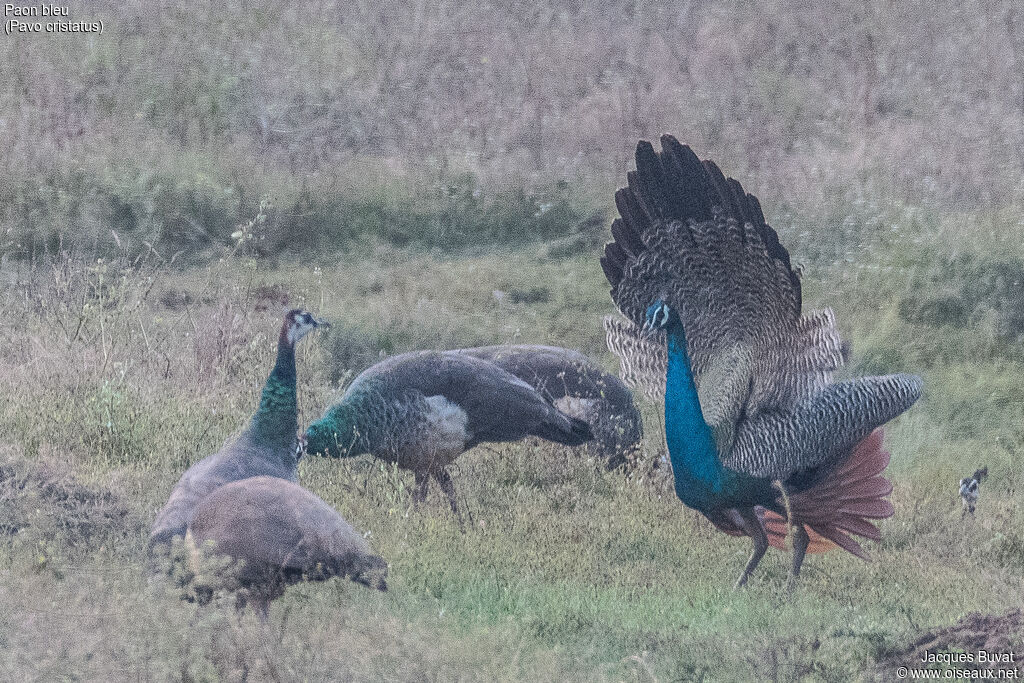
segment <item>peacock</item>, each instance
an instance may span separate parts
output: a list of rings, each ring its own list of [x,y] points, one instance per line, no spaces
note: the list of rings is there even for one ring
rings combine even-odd
[[[664,387],[666,439],[678,498],[728,534],[751,536],[754,551],[735,585],[744,586],[770,545],[784,549],[788,520],[794,533],[791,584],[798,576],[805,554],[838,546],[866,560],[866,553],[851,534],[878,541],[881,533],[869,520],[892,516],[891,483],[881,475],[891,456],[883,449],[881,426],[907,410],[921,395],[922,379],[905,373],[835,382],[831,375],[845,363],[848,350],[840,338],[831,309],[803,314],[800,278],[777,234],[765,221],[758,200],[733,179],[726,179],[713,161],[700,161],[691,149],[665,135],[659,152],[642,140],[636,150],[636,171],[628,173],[628,186],[615,193],[619,213],[601,261],[615,304],[627,320],[614,318],[606,323],[610,348],[621,356],[625,376],[637,385]]]
[[[414,503],[426,499],[430,477],[435,478],[449,501],[453,513],[461,519],[448,466],[460,454],[482,442],[510,442],[532,435],[573,447],[592,439],[591,429],[585,420],[565,415],[527,383],[494,364],[467,354],[441,351],[419,351],[392,356],[363,371],[320,419],[309,426],[304,435],[306,453],[336,457],[349,457],[367,453],[412,471],[415,476]]]
[[[197,504],[212,491],[225,483],[260,475],[267,475],[295,481],[297,476],[298,439],[295,345],[313,329],[330,326],[304,310],[294,309],[286,313],[279,335],[276,363],[263,388],[258,410],[238,438],[222,447],[220,451],[203,459],[189,467],[174,487],[167,502],[154,521],[150,536],[150,549],[169,543],[176,536],[184,536],[191,515]]]
[[[634,402],[632,392],[618,377],[603,370],[581,353],[565,348],[542,345],[500,345],[459,349],[454,352],[470,355],[491,362],[530,384],[565,414],[586,420],[595,438],[587,444],[594,456],[605,460],[610,469],[626,462],[630,454],[640,447],[643,437],[642,418]]]
[[[243,608],[248,603],[253,604],[261,618],[266,619],[269,602],[283,594],[286,586],[302,581],[321,581],[336,577],[346,577],[369,588],[386,591],[387,562],[373,552],[368,542],[329,505],[320,498],[294,482],[270,476],[258,476],[222,485],[199,502],[191,518],[186,536],[191,560],[199,547],[211,542],[216,553],[229,556],[234,561],[220,578],[226,580],[226,587],[236,589],[236,607]]]

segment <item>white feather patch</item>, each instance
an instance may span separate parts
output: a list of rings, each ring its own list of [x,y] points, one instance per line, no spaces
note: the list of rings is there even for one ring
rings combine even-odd
[[[556,408],[561,412],[569,416],[583,420],[589,423],[596,417],[597,410],[597,406],[599,399],[567,396],[557,399],[553,402]]]
[[[429,408],[426,418],[430,427],[427,432],[430,436],[428,444],[423,444],[427,449],[435,453],[450,452],[457,454],[462,452],[469,437],[467,428],[468,422],[468,414],[456,404],[448,400],[443,395],[436,395],[426,398]]]

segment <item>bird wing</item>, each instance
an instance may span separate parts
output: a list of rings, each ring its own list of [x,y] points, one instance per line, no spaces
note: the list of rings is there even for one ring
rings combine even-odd
[[[618,358],[620,365],[620,375],[626,385],[644,394],[650,401],[660,401],[664,399],[667,367],[667,352],[665,335],[663,331],[658,331],[648,338],[640,334],[640,328],[630,321],[619,316],[609,315],[604,318],[607,348]]]
[[[544,425],[554,425],[566,431],[571,431],[571,421],[528,383],[490,362],[467,354],[449,351],[412,352],[383,362],[379,370],[376,366],[367,371],[374,377],[377,390],[399,398],[413,391],[425,397],[442,396],[467,414],[467,428],[470,433],[470,445],[484,441],[511,441],[533,434]]]
[[[640,442],[643,434],[643,421],[628,387],[614,374],[606,372],[590,359],[576,351],[559,347],[540,345],[502,345],[457,350],[457,353],[470,355],[490,362],[526,381],[561,412],[587,422],[602,452],[617,457]]]
[[[837,453],[831,444],[818,450],[794,447],[792,431],[793,421],[849,406],[869,416],[885,413],[876,404],[908,407],[919,395],[920,383],[905,375],[891,382],[860,384],[856,400],[825,391],[835,371],[844,365],[846,352],[830,309],[803,314],[800,277],[774,231],[766,222],[757,199],[732,178],[726,178],[712,161],[700,159],[671,136],[662,136],[660,154],[647,142],[639,142],[636,154],[637,170],[628,174],[628,186],[615,193],[620,216],[612,224],[613,241],[607,244],[601,263],[611,287],[612,298],[627,320],[606,324],[610,346],[631,378],[641,386],[653,384],[652,374],[664,367],[664,337],[643,341],[637,333],[649,305],[660,298],[676,309],[686,330],[687,347],[705,420],[713,430],[724,465],[745,472],[763,471],[762,460],[767,459],[773,471],[789,472],[814,467]],[[861,419],[854,419],[850,431],[834,435],[833,443],[843,443],[862,431]]]
[[[735,419],[743,406],[749,413],[796,404],[821,388],[844,362],[842,345],[830,310],[802,315],[801,281],[775,231],[766,223],[756,197],[746,193],[737,181],[725,178],[712,161],[701,162],[691,150],[665,135],[659,155],[647,141],[637,145],[637,170],[628,175],[629,186],[618,191],[615,198],[621,216],[612,224],[613,241],[607,245],[602,262],[617,307],[636,327],[642,324],[647,306],[660,297],[678,310],[687,334],[688,352],[704,405],[721,405],[721,419]],[[729,379],[711,391],[706,380],[712,375]],[[635,338],[630,328],[620,324],[617,333]],[[634,342],[630,349],[645,350]]]
[[[459,349],[452,352],[472,356],[489,362],[525,381],[536,389],[549,401],[567,397],[603,399],[613,404],[625,407],[632,405],[631,393],[618,378],[604,371],[591,360],[579,352],[565,348],[542,345],[500,345]]]

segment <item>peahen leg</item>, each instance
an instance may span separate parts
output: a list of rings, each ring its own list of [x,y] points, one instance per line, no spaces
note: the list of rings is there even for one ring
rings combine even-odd
[[[767,535],[753,508],[733,509],[734,514],[733,518],[740,527],[751,537],[753,544],[753,551],[743,572],[735,584],[735,588],[739,588],[745,585],[747,581],[765,554],[769,546]]]
[[[265,624],[268,622],[269,614],[269,599],[265,596],[259,596],[249,601],[253,608],[261,623]]]
[[[445,468],[438,468],[433,471],[433,476],[438,482],[441,489],[448,498],[451,508],[454,514],[461,517],[458,508],[455,489],[449,473]]]
[[[414,472],[415,480],[415,486],[413,492],[413,499],[414,505],[418,505],[426,500],[429,485],[430,475],[429,471],[416,469]]]
[[[793,531],[793,559],[792,566],[788,582],[791,589],[799,576],[801,567],[810,541],[807,531],[803,524],[796,524]]]
[[[434,470],[433,475],[437,480],[441,489],[448,498],[452,511],[458,519],[460,526],[464,528],[464,522],[463,517],[458,507],[455,487],[449,472],[444,468]],[[473,515],[469,514],[471,524]]]

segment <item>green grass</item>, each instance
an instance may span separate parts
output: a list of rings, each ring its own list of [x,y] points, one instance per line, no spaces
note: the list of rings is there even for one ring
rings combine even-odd
[[[746,591],[730,589],[747,556],[749,541],[723,535],[677,501],[661,457],[664,451],[656,407],[646,406],[648,433],[644,459],[629,476],[609,472],[577,452],[530,442],[478,448],[457,460],[453,475],[473,524],[461,534],[436,490],[424,510],[411,510],[411,476],[373,461],[305,461],[299,480],[338,509],[392,565],[388,594],[375,594],[343,581],[295,587],[273,605],[269,627],[224,608],[193,608],[159,584],[149,585],[142,570],[146,529],[182,470],[229,439],[250,414],[270,364],[284,304],[308,306],[337,325],[303,343],[298,360],[302,421],[313,419],[352,375],[383,352],[513,341],[552,343],[578,348],[615,368],[604,347],[600,316],[612,310],[594,250],[556,258],[547,247],[505,248],[446,256],[382,245],[311,264],[278,259],[278,266],[241,258],[182,269],[120,262],[9,266],[0,315],[0,391],[9,396],[0,413],[9,472],[0,491],[0,527],[21,531],[0,534],[0,669],[6,678],[147,679],[396,680],[847,680],[924,628],[950,623],[970,611],[997,612],[1021,605],[1019,587],[1024,569],[1024,507],[1016,452],[1021,447],[1022,361],[1009,329],[986,322],[1004,315],[1000,297],[962,296],[975,307],[965,322],[901,314],[916,296],[905,282],[942,275],[950,290],[1020,254],[952,259],[949,249],[927,242],[900,252],[878,249],[858,264],[811,259],[806,278],[806,306],[832,305],[854,347],[853,372],[915,370],[927,380],[923,400],[887,430],[897,515],[883,524],[884,542],[869,545],[873,563],[836,552],[809,558],[799,590],[786,594],[787,556],[771,551]],[[961,522],[955,482],[984,463],[991,469],[977,518]]]

